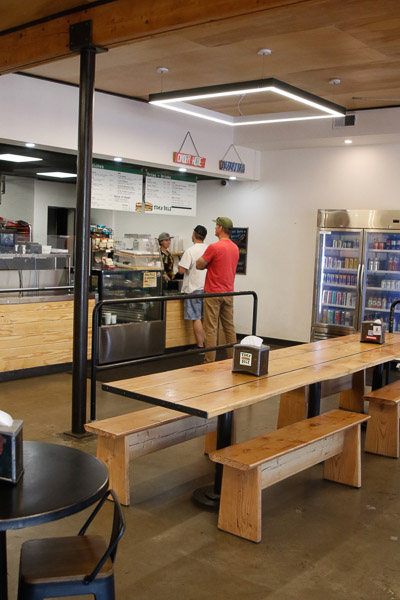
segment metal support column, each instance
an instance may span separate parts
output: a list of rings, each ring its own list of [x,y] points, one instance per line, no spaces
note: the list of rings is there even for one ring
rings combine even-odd
[[[78,133],[77,188],[75,247],[74,311],[73,330],[73,355],[72,424],[71,434],[78,437],[85,435],[84,424],[86,420],[87,389],[86,385],[87,377],[87,355],[89,267],[90,249],[89,245],[92,162],[93,112],[96,49],[91,45],[91,20],[70,27],[70,45],[79,50],[80,54],[79,126]]]

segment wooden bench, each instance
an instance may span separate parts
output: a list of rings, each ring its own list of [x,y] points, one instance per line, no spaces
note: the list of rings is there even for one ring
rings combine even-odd
[[[125,505],[130,505],[130,491],[129,464],[130,460],[197,437],[208,434],[206,438],[205,451],[207,453],[216,448],[215,435],[217,419],[204,419],[161,407],[152,407],[131,413],[85,424],[86,431],[97,435],[97,457],[105,463],[109,471],[110,487],[114,489],[121,503]]]
[[[369,452],[381,455],[399,458],[399,417],[400,389],[400,382],[399,380],[363,396],[365,400],[369,401],[369,409],[370,421],[368,421],[365,442],[365,450]]]
[[[293,424],[259,437],[210,453],[210,459],[224,465],[218,524],[218,528],[255,542],[261,542],[261,498],[263,489],[318,463],[324,461],[324,478],[333,481],[357,487],[361,487],[361,423],[369,419],[367,415],[340,410],[334,410],[322,415]]]

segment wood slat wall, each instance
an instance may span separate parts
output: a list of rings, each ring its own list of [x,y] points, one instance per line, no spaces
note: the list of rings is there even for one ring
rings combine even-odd
[[[193,332],[192,322],[184,319],[184,304],[183,300],[176,300],[167,302],[166,317],[166,348],[190,345],[195,344],[196,342]]]
[[[73,300],[56,302],[44,302],[21,304],[0,305],[0,372],[5,372],[72,362],[73,328]],[[94,300],[89,300],[89,340],[88,357],[90,357],[91,325],[91,316],[95,302]]]

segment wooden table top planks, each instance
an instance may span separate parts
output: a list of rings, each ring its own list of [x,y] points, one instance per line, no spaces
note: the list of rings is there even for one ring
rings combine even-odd
[[[104,390],[207,418],[213,417],[304,386],[349,375],[367,368],[382,364],[400,357],[400,334],[386,334],[385,344],[379,345],[359,342],[359,333],[271,351],[268,375],[257,377],[241,373],[232,373],[232,359],[118,381],[103,385]]]

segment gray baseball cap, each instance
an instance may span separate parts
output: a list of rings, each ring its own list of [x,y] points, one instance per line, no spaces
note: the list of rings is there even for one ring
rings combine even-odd
[[[164,240],[171,239],[174,237],[172,236],[170,236],[169,233],[165,232],[162,232],[158,237],[158,241],[160,242]]]

